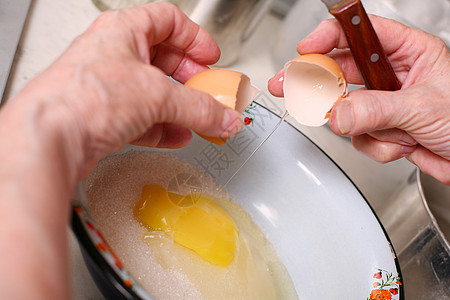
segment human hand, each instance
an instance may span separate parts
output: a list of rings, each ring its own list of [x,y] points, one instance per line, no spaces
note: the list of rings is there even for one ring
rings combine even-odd
[[[371,21],[397,76],[402,83],[401,90],[392,92],[361,89],[350,92],[348,96],[333,107],[330,118],[330,128],[338,135],[351,136],[355,148],[378,162],[385,163],[404,157],[416,165],[425,173],[429,174],[445,184],[450,186],[450,53],[444,42],[436,37],[416,29],[410,28],[394,21],[370,15]],[[328,54],[338,62],[343,70],[348,82],[354,84],[363,84],[342,29],[336,19],[322,21],[313,32],[297,44],[298,54],[315,53]],[[269,91],[276,96],[283,96],[282,85],[284,70],[280,70],[269,82]]]
[[[81,153],[70,153],[66,156],[80,158],[76,167],[81,170],[81,176],[85,175],[102,155],[118,149],[127,143],[156,147],[176,148],[186,145],[191,139],[191,129],[208,136],[227,137],[236,133],[242,126],[241,116],[235,111],[227,108],[206,94],[183,86],[171,80],[168,76],[182,83],[198,72],[207,69],[206,65],[216,62],[221,54],[216,44],[208,33],[186,17],[180,10],[168,3],[153,3],[141,7],[105,12],[90,26],[86,32],[76,39],[60,58],[45,72],[27,85],[26,89],[15,98],[22,98],[27,90],[34,94],[42,94],[49,98],[47,108],[55,111],[61,118],[55,118],[64,124],[61,135],[70,136],[70,141],[63,141]]]
[[[0,239],[8,241],[0,244],[0,279],[0,299],[68,299],[70,294],[69,277],[67,228],[71,195],[77,182],[91,170],[101,156],[118,149],[130,142],[141,145],[171,148],[185,146],[191,139],[191,129],[208,136],[226,137],[237,132],[242,126],[241,116],[235,111],[227,108],[205,93],[199,92],[174,82],[168,76],[182,83],[195,74],[218,60],[220,52],[216,44],[207,32],[191,21],[174,6],[167,3],[155,3],[135,8],[106,12],[94,22],[84,34],[77,38],[55,63],[31,81],[2,107],[0,114],[0,156],[4,158],[0,172]],[[23,289],[23,282],[27,282],[27,288]]]

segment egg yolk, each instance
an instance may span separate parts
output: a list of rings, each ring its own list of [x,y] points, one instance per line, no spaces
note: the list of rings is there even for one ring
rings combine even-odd
[[[186,195],[180,195],[168,191],[164,188],[158,185],[148,185],[143,188],[141,198],[136,205],[134,211],[136,217],[145,227],[151,231],[162,231],[173,238],[174,242],[194,251],[205,260],[213,264],[226,267],[230,264],[234,257],[235,253],[238,234],[237,228],[232,218],[219,206],[207,198],[207,195],[192,194]]]

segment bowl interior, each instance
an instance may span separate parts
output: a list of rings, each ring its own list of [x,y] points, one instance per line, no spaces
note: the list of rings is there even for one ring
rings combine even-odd
[[[279,128],[229,182],[231,176],[277,123],[280,119],[262,106],[257,105],[254,111],[254,122],[248,126],[234,139],[230,140],[223,146],[216,146],[196,136],[190,145],[182,149],[172,150],[159,150],[130,146],[120,151],[164,151],[173,154],[202,169],[223,184],[227,183],[226,188],[236,201],[249,215],[275,247],[278,255],[290,274],[300,299],[367,299],[376,294],[389,293],[392,299],[403,299],[402,286],[398,284],[400,272],[394,252],[388,237],[370,206],[354,185],[336,164],[312,142],[286,121]],[[143,294],[136,282],[132,281],[132,288]],[[89,218],[85,208],[79,208],[84,214],[81,218]],[[125,280],[134,280],[126,272]],[[114,265],[114,260],[110,260],[110,264]]]

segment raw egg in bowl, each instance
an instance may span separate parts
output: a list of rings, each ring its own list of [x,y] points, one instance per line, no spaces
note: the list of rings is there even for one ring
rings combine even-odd
[[[125,299],[367,299],[377,294],[390,295],[391,299],[404,299],[400,270],[388,237],[370,206],[347,176],[325,153],[294,127],[284,121],[278,129],[228,183],[229,173],[238,168],[247,156],[249,149],[254,149],[274,126],[280,121],[279,117],[260,105],[255,104],[253,122],[221,147],[198,136],[185,148],[168,150],[131,146],[104,158],[80,187],[75,201],[72,226],[92,275],[105,295]]]

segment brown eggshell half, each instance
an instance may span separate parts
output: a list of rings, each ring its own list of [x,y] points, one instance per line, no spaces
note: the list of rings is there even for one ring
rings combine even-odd
[[[210,94],[214,99],[235,110],[242,114],[248,105],[250,105],[259,90],[250,83],[250,79],[244,74],[236,71],[225,69],[208,69],[198,73],[190,78],[184,85]],[[218,145],[222,145],[228,140],[225,138],[209,137],[199,134],[203,138]]]
[[[289,114],[298,122],[304,125],[316,127],[324,125],[328,120],[330,111],[334,105],[348,94],[347,83],[342,70],[335,60],[325,55],[319,54],[305,54],[289,61],[285,66],[285,76],[283,86],[286,108]]]

